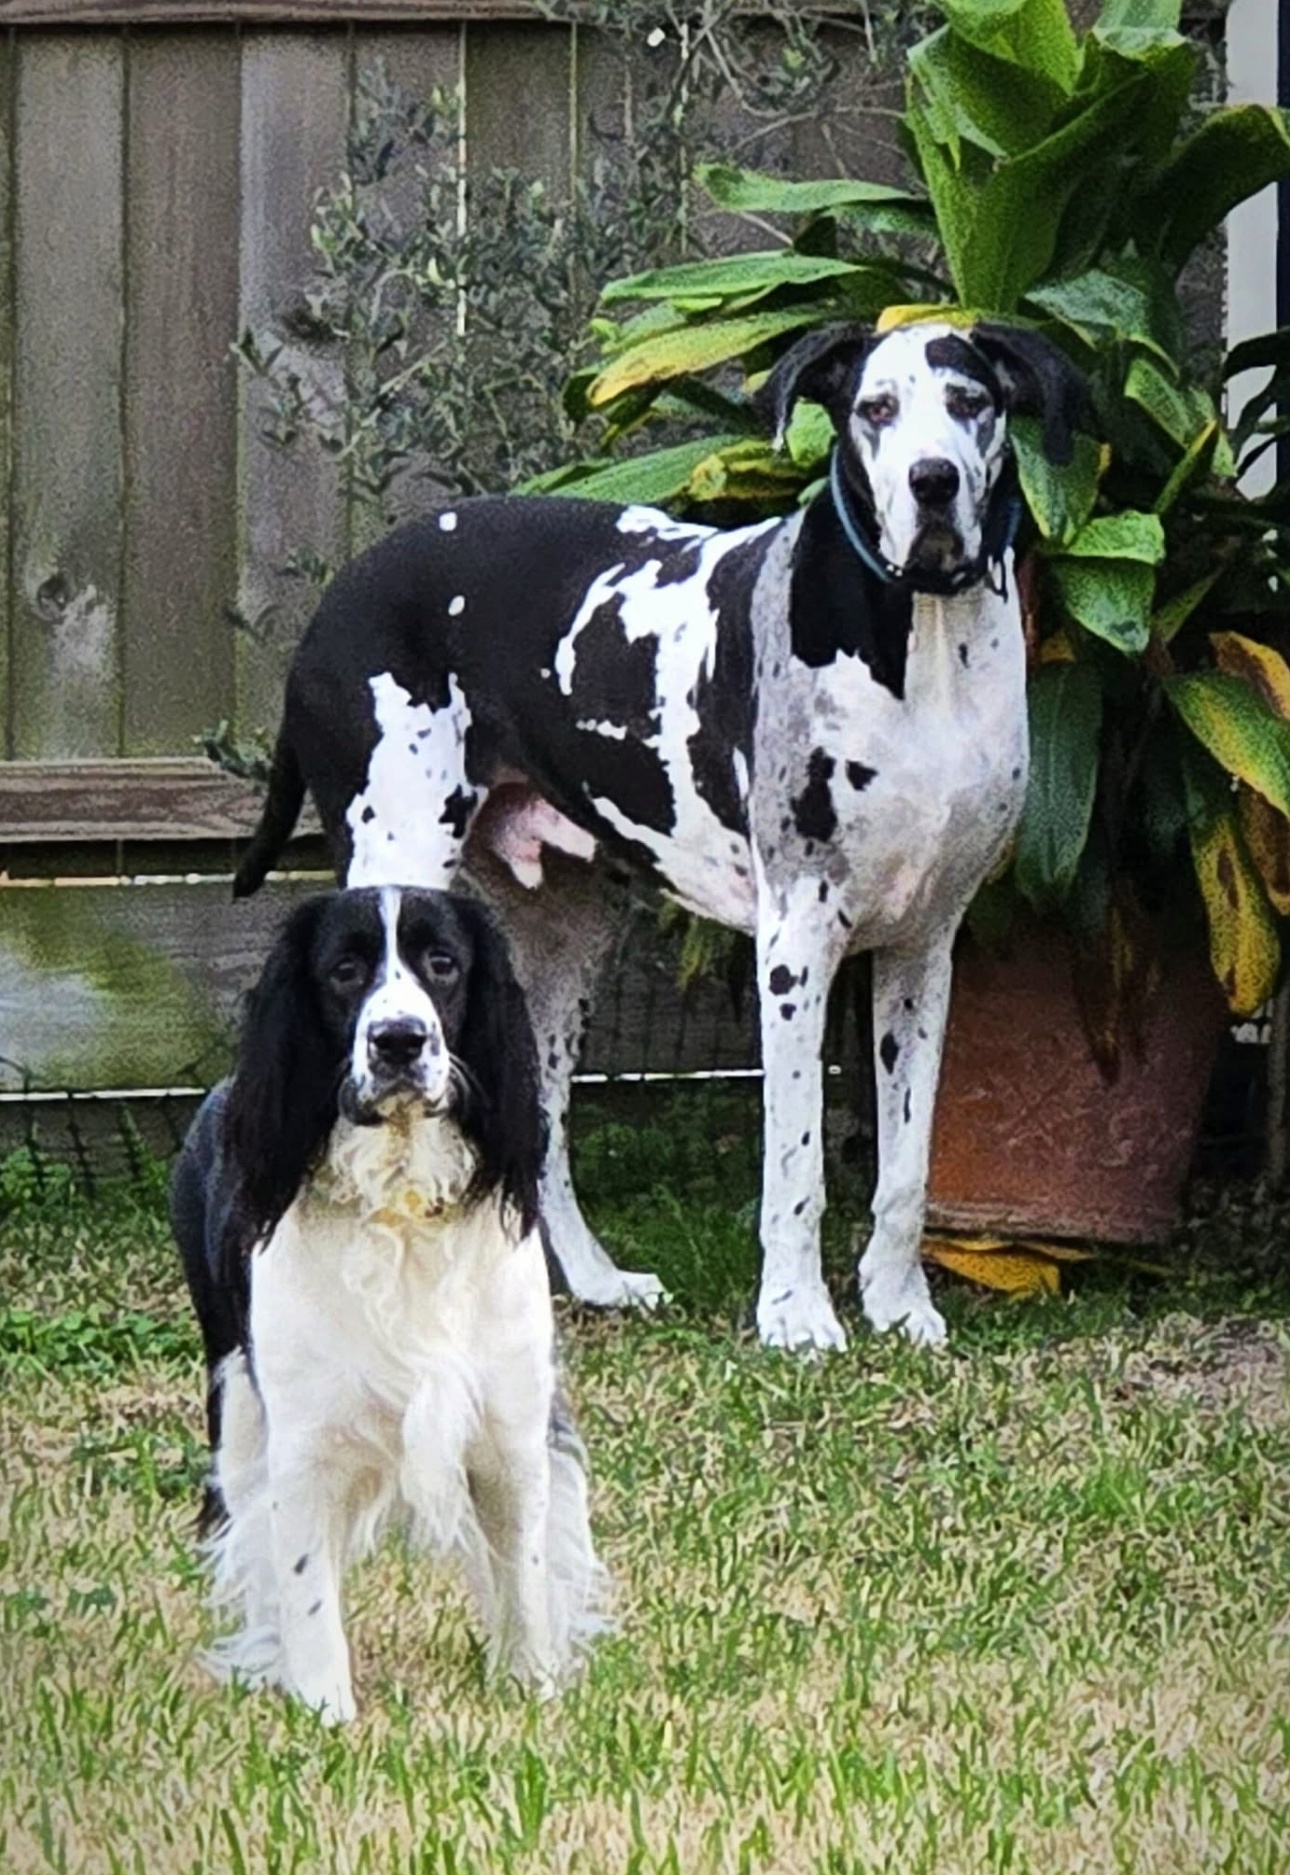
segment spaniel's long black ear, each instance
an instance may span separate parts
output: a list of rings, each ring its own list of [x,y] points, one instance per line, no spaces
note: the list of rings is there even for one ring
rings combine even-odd
[[[1075,430],[1087,425],[1090,405],[1087,381],[1082,373],[1056,344],[1032,330],[982,323],[972,328],[971,343],[985,356],[1000,378],[1010,412],[1042,419],[1044,451],[1051,461],[1060,465],[1071,462]]]
[[[467,1008],[455,1050],[469,1071],[470,1091],[462,1117],[463,1126],[480,1156],[475,1184],[478,1195],[498,1189],[514,1207],[526,1233],[536,1226],[538,1207],[538,1185],[545,1144],[545,1125],[540,1103],[537,1054],[525,998],[514,974],[507,944],[490,912],[475,900],[457,900],[457,908],[471,935],[473,956],[467,988]]]
[[[798,340],[779,359],[756,394],[756,404],[773,428],[776,447],[781,447],[795,403],[804,396],[825,406],[839,431],[846,423],[855,377],[874,341],[873,328],[847,321],[823,327]]]
[[[285,1214],[327,1137],[336,1118],[336,1098],[343,1062],[324,1025],[310,966],[311,950],[322,914],[333,895],[323,893],[298,904],[285,923],[246,1003],[237,1066],[229,1091],[224,1120],[224,1147],[234,1173],[237,1192],[229,1251],[244,1254]]]

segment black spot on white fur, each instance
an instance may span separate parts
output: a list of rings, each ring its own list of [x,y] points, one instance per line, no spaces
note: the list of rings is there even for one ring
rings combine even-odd
[[[830,789],[830,781],[835,768],[834,759],[817,747],[812,751],[808,761],[806,783],[801,793],[791,800],[793,822],[799,835],[808,841],[829,841],[837,827],[837,816]]]
[[[884,1068],[889,1074],[893,1072],[900,1052],[900,1046],[895,1036],[890,1032],[886,1032],[881,1039],[879,1051],[881,1061]]]

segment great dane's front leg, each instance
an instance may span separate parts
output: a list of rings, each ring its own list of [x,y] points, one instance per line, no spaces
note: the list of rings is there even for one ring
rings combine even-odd
[[[939,1344],[946,1338],[945,1322],[931,1301],[921,1255],[931,1137],[951,979],[951,955],[956,923],[940,929],[923,949],[882,951],[874,954],[873,997],[878,1130],[878,1178],[873,1204],[873,1231],[858,1271],[866,1319],[879,1331],[898,1326],[918,1344]]]
[[[838,957],[821,937],[819,917],[805,917],[758,926],[757,950],[764,1085],[763,1187],[760,1231],[763,1260],[757,1315],[759,1334],[765,1345],[808,1350],[843,1349],[847,1341],[822,1277],[819,1227],[825,1207],[822,1049],[829,987]]]

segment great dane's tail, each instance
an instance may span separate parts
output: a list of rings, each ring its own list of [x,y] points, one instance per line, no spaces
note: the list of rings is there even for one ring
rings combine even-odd
[[[305,799],[306,786],[285,722],[276,742],[270,770],[267,795],[258,825],[234,875],[233,896],[237,898],[252,895],[260,886],[293,833]]]

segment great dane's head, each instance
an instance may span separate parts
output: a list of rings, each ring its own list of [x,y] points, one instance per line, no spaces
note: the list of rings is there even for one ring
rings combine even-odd
[[[890,575],[924,591],[956,591],[984,577],[1008,541],[1015,484],[1007,438],[1007,418],[1015,412],[1042,418],[1045,451],[1059,464],[1072,456],[1072,431],[1086,405],[1083,377],[1058,348],[1035,331],[983,323],[967,329],[927,320],[880,334],[853,324],[830,325],[798,341],[776,364],[761,394],[781,437],[798,398],[810,398],[826,407],[837,433],[833,497]]]

